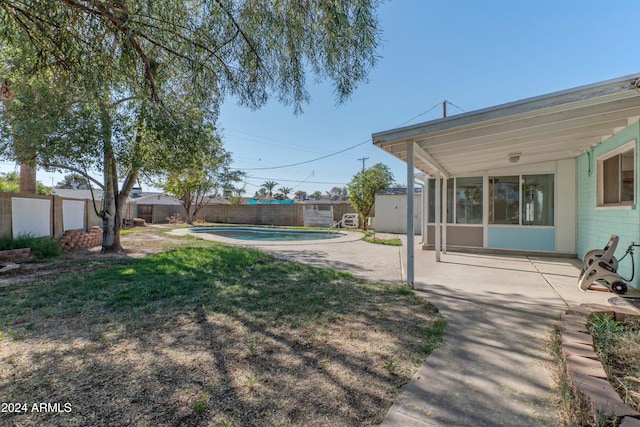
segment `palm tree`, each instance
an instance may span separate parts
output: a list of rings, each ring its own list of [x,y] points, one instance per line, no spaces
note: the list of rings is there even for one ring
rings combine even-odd
[[[273,181],[265,181],[262,185],[261,187],[265,188],[268,194],[269,199],[271,198],[273,194],[272,191],[278,184],[277,182]]]
[[[294,188],[286,187],[282,187],[277,190],[282,193],[285,199],[288,199],[288,195],[293,189]]]

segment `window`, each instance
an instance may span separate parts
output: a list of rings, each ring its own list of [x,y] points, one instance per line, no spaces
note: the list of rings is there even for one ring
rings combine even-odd
[[[554,176],[549,174],[544,175],[526,175],[522,177],[523,184],[522,221],[522,225],[530,225],[551,226],[554,224],[553,220],[554,188]]]
[[[483,211],[482,207],[483,199],[483,181],[482,177],[475,177],[471,178],[457,178],[455,191],[456,195],[456,224],[481,224]]]
[[[627,205],[631,205],[635,204],[635,163],[635,140],[597,159],[598,177],[598,206]]]
[[[489,177],[489,224],[547,226],[554,226],[554,174],[538,174]],[[483,224],[483,177],[465,177],[463,178],[452,178],[447,181],[447,223],[454,224]],[[428,222],[435,223],[435,198],[436,188],[434,179],[429,179],[427,184],[429,209]],[[442,186],[438,194],[442,193]]]
[[[519,224],[519,199],[520,195],[519,188],[519,176],[505,176],[501,177],[489,177],[489,224]]]
[[[447,180],[447,222],[459,224],[482,224],[482,217],[483,181],[482,177],[474,177],[472,178],[451,178]],[[428,221],[432,223],[435,222],[435,179],[428,179],[429,202],[429,210]]]
[[[428,221],[434,223],[435,221],[435,179],[429,179],[428,181],[429,201],[428,199],[429,207],[429,216]],[[453,222],[453,203],[451,200],[453,194],[454,178],[447,179],[447,222],[449,223]],[[440,186],[440,194],[442,191],[444,179],[441,179]],[[441,220],[442,222],[442,215]]]
[[[489,224],[497,224],[554,226],[554,174],[541,174],[539,175],[506,176],[489,178]]]

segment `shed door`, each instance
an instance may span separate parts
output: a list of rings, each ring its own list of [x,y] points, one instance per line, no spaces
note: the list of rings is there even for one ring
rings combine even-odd
[[[153,212],[153,205],[139,205],[138,208],[138,217],[144,219],[146,223],[152,224]]]

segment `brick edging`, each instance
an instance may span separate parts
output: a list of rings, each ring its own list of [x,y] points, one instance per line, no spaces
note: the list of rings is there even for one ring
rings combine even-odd
[[[608,380],[604,369],[594,348],[593,338],[587,324],[587,318],[593,314],[607,314],[620,321],[628,315],[640,315],[640,311],[634,308],[608,306],[593,304],[582,304],[584,305],[569,308],[561,315],[559,328],[561,340],[561,348],[569,379],[574,389],[587,398],[593,413],[599,412],[613,415],[620,420],[619,427],[640,427],[640,413],[631,408],[624,403]]]

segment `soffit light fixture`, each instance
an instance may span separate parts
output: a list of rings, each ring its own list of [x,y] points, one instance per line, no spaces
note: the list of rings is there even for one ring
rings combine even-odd
[[[507,156],[509,163],[516,163],[519,161],[521,154],[522,153],[512,153]]]

